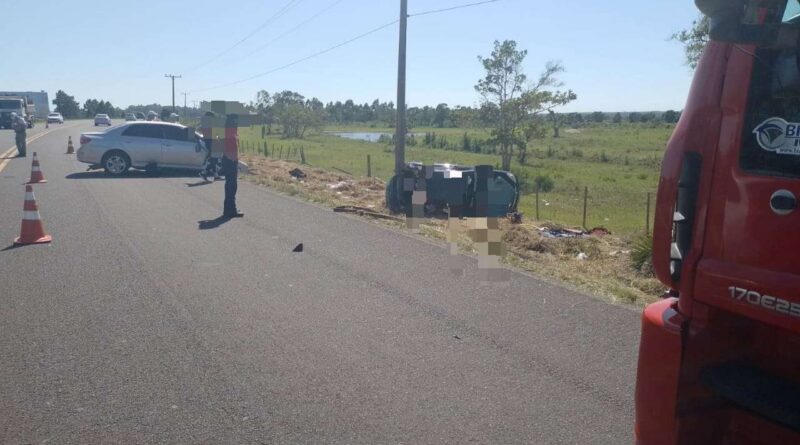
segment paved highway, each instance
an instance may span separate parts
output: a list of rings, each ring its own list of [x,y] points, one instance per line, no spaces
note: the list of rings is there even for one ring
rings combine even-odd
[[[222,184],[199,185],[197,176],[176,174],[155,178],[136,173],[116,180],[91,171],[65,153],[68,134],[77,142],[80,132],[94,129],[89,123],[68,123],[45,130],[41,124],[33,131],[27,159],[9,159],[0,175],[0,248],[10,246],[20,227],[25,183],[30,173],[30,153],[37,150],[47,182],[34,188],[51,244],[4,249],[0,255],[0,443],[493,443],[620,444],[632,442],[634,385],[639,323],[639,311],[617,306],[517,273],[506,286],[482,284],[476,277],[476,260],[456,257],[466,270],[464,278],[451,273],[447,248],[244,183],[239,186],[239,202],[247,217],[218,224],[223,194]],[[0,154],[13,145],[13,134],[0,130]],[[303,242],[304,253],[292,253],[293,246]]]

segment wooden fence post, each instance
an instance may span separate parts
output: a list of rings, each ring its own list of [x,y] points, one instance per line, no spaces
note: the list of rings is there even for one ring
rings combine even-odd
[[[540,186],[537,183],[535,195],[536,202],[535,206],[536,216],[536,221],[540,220],[539,205],[540,200],[539,197]]]
[[[370,178],[371,176],[371,158],[369,154],[367,156],[367,177]]]
[[[650,231],[650,209],[651,199],[650,192],[647,193],[646,208],[646,220],[645,231],[645,235],[649,235]]]
[[[588,190],[588,186],[585,186],[584,192],[583,209],[583,228],[587,230],[587,212]]]
[[[300,150],[301,164],[305,165],[306,164],[306,160],[304,152],[304,147],[301,146]]]
[[[281,144],[278,160],[282,159],[283,147]]]

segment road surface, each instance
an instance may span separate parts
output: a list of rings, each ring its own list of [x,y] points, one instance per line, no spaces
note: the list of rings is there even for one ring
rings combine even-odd
[[[0,249],[11,245],[19,230],[31,152],[37,151],[48,183],[34,186],[36,196],[51,244],[4,249],[0,255],[0,443],[493,443],[620,444],[632,442],[634,386],[639,327],[639,311],[617,306],[517,273],[507,285],[484,285],[477,279],[475,259],[456,256],[467,272],[463,278],[451,273],[447,248],[244,183],[240,184],[239,203],[247,217],[220,223],[223,184],[200,185],[197,176],[176,174],[154,178],[136,172],[124,178],[108,178],[65,154],[68,134],[77,143],[81,131],[94,130],[89,123],[69,123],[46,130],[40,125],[31,133],[27,159],[8,159],[0,177]],[[1,131],[0,154],[14,144],[11,131]],[[303,242],[304,253],[291,253],[294,245]]]

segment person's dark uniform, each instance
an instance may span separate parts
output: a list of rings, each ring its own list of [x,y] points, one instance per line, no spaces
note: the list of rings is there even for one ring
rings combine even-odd
[[[238,115],[231,114],[227,116],[225,127],[225,147],[222,159],[222,172],[225,178],[225,194],[223,216],[232,218],[245,216],[237,208],[235,199],[238,186]]]
[[[207,111],[201,120],[201,125],[200,129],[207,152],[207,157],[203,171],[200,172],[200,176],[205,180],[208,181],[208,177],[211,176],[216,180],[220,179],[218,169],[219,158],[214,155],[212,148],[213,141],[212,130],[213,124],[211,119],[216,116],[213,112]]]
[[[26,157],[26,137],[27,123],[24,118],[14,113],[12,116],[12,128],[15,132],[15,140],[17,148],[18,153],[18,157]]]

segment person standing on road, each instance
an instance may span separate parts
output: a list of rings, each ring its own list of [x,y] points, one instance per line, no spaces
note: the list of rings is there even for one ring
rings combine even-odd
[[[215,114],[208,110],[203,116],[201,120],[201,126],[200,131],[202,135],[204,144],[207,151],[207,157],[200,175],[207,182],[209,176],[213,176],[215,181],[221,179],[219,173],[220,168],[219,165],[219,153],[212,149],[212,146],[214,142],[214,122]]]
[[[26,157],[26,139],[27,123],[24,118],[20,116],[16,113],[11,113],[12,124],[12,128],[15,132],[15,140],[17,148],[18,153],[18,157]]]
[[[239,118],[238,114],[228,114],[225,123],[225,128],[224,151],[222,159],[222,173],[225,178],[225,192],[223,216],[231,218],[237,218],[245,216],[237,208],[235,199],[238,187],[238,132]]]

